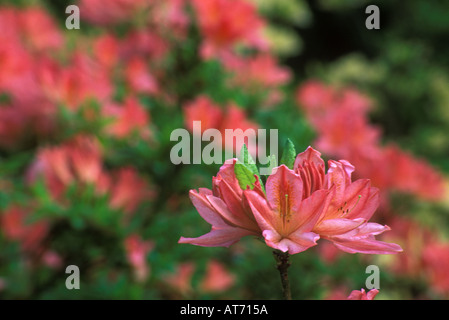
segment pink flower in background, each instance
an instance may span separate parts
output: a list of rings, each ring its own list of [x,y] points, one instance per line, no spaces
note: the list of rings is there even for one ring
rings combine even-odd
[[[157,82],[155,77],[151,74],[147,65],[144,58],[133,58],[128,61],[125,68],[125,78],[129,87],[131,92],[142,93],[152,95],[157,95],[160,91],[159,86]]]
[[[110,34],[105,34],[95,39],[92,46],[95,59],[102,65],[109,69],[109,70],[116,66],[120,58],[119,41],[114,35]]]
[[[33,49],[37,51],[60,49],[64,43],[64,38],[53,18],[48,12],[38,7],[30,7],[20,11],[19,22],[21,30],[26,41],[31,47]]]
[[[185,126],[189,131],[193,132],[193,121],[200,121],[202,133],[206,130],[212,128],[219,129],[223,116],[223,112],[221,108],[215,104],[213,102],[210,98],[204,95],[200,95],[192,101],[185,104],[183,108],[185,122]]]
[[[223,109],[217,105],[207,96],[201,95],[194,100],[187,103],[184,107],[184,111],[185,125],[188,130],[194,132],[194,121],[201,121],[201,133],[208,129],[215,129],[220,132],[222,139],[222,147],[235,152],[239,152],[245,143],[248,146],[252,155],[257,155],[257,150],[254,140],[250,140],[252,135],[245,135],[245,131],[249,129],[254,130],[254,139],[257,134],[258,125],[248,119],[244,111],[234,103],[230,102]],[[234,130],[232,140],[226,138],[226,130]],[[241,133],[236,130],[240,129]]]
[[[274,169],[275,173],[269,176],[266,185],[266,197],[254,191],[246,190],[245,195],[251,208],[255,218],[261,229],[264,238],[267,245],[271,247],[291,254],[295,254],[303,251],[315,245],[320,236],[311,231],[320,217],[327,208],[328,204],[327,198],[328,194],[328,190],[319,190],[315,192],[309,197],[305,199],[303,197],[304,189],[301,177],[292,170],[288,169],[284,164],[279,167]]]
[[[448,297],[449,293],[449,276],[447,271],[449,267],[449,244],[442,242],[434,242],[429,244],[424,248],[422,252],[422,256],[425,274],[431,287],[438,293]]]
[[[235,282],[236,277],[228,271],[225,268],[222,264],[214,260],[210,260],[207,265],[206,273],[200,285],[201,290],[205,292],[215,293],[219,293],[227,290],[233,286]]]
[[[38,253],[42,248],[42,243],[48,233],[49,227],[48,222],[41,220],[33,222],[28,221],[31,218],[32,210],[24,208],[17,205],[12,205],[0,213],[0,226],[6,238],[13,241],[19,241],[23,250],[29,253]]]
[[[131,137],[136,134],[146,141],[151,140],[152,136],[150,128],[149,129],[150,119],[149,112],[141,105],[137,99],[130,96],[124,101],[123,105],[111,104],[104,107],[104,114],[106,118],[111,118],[113,119],[110,124],[106,128],[106,132],[117,138],[122,139]]]
[[[128,261],[133,268],[135,277],[138,282],[144,282],[148,277],[150,272],[150,268],[147,262],[147,254],[152,250],[154,246],[153,242],[149,241],[143,241],[139,235],[135,234],[130,234],[125,240],[124,244]]]
[[[53,196],[57,199],[62,196],[66,187],[73,183],[88,184],[92,184],[96,186],[96,190],[101,193],[105,191],[105,179],[102,165],[100,148],[96,140],[87,136],[78,136],[62,145],[58,146],[42,148],[37,154],[36,159],[30,167],[27,174],[28,181],[32,183],[36,181],[39,177],[43,177],[46,185]]]
[[[170,285],[171,288],[175,290],[183,296],[185,296],[193,291],[192,284],[192,277],[195,270],[195,265],[191,262],[187,262],[183,263],[180,263],[177,267],[175,272],[171,274],[166,275],[163,281]]]
[[[296,95],[297,101],[314,127],[318,134],[315,144],[324,152],[329,155],[346,159],[357,167],[357,176],[362,177],[369,177],[375,186],[382,189],[383,198],[386,198],[388,192],[395,190],[416,195],[424,199],[435,201],[441,199],[444,193],[443,176],[425,161],[417,159],[410,154],[403,151],[393,144],[385,146],[381,145],[381,133],[380,128],[370,123],[367,113],[372,109],[372,104],[367,97],[351,88],[337,89],[311,79],[298,88]]]
[[[250,209],[244,200],[245,196],[239,185],[234,172],[234,167],[236,160],[234,159],[232,163],[225,163],[220,169],[216,177],[213,178],[213,189],[200,188],[199,191],[190,190],[190,198],[193,204],[203,219],[213,226],[210,232],[197,238],[189,238],[181,237],[178,243],[187,243],[201,246],[210,247],[223,246],[227,247],[240,240],[242,237],[250,235],[260,236],[261,231]],[[254,194],[259,195],[263,194],[262,190],[257,180],[255,185]]]
[[[148,8],[149,4],[148,1],[142,0],[109,0],[107,7],[102,0],[81,0],[79,4],[81,15],[82,18],[91,23],[104,26],[124,22],[135,17],[136,14]]]
[[[262,18],[258,16],[256,7],[252,4],[248,2],[240,0],[192,0],[193,9],[194,8],[200,31],[204,39],[200,49],[200,55],[206,59],[219,56],[227,52],[232,51],[235,45],[242,43],[249,46],[263,49],[267,49],[267,43],[260,33],[264,25]]]
[[[145,179],[141,178],[135,169],[128,167],[123,167],[116,173],[111,182],[110,191],[110,207],[117,209],[122,209],[127,215],[132,214],[143,201],[155,198],[155,192],[150,187]]]
[[[402,217],[396,213],[390,219],[390,225],[393,230],[384,236],[385,240],[397,242],[404,248],[404,252],[393,257],[388,265],[389,269],[393,272],[400,275],[407,275],[413,277],[421,277],[424,266],[423,253],[428,246],[437,242],[436,233],[419,222],[407,217]]]
[[[277,61],[276,58],[268,53],[261,53],[253,57],[245,58],[239,56],[231,53],[222,58],[224,66],[233,74],[231,81],[232,85],[236,87],[242,87],[250,90],[269,88],[276,88],[288,82],[291,77],[291,73],[289,69],[280,66]]]
[[[362,288],[361,290],[353,290],[347,298],[347,300],[374,300],[375,296],[379,293],[379,290],[375,289],[371,289],[371,290],[367,292]]]

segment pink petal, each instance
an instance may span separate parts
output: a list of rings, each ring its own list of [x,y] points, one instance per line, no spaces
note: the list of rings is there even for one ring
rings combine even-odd
[[[328,198],[329,190],[319,190],[314,192],[311,196],[301,202],[299,210],[293,214],[289,227],[291,231],[298,229],[300,229],[304,232],[308,232],[311,231],[317,222],[327,209],[330,199]]]
[[[350,253],[376,254],[395,254],[403,251],[399,245],[392,243],[388,243],[376,240],[372,238],[352,239],[340,239],[332,238],[328,240],[331,240],[336,247],[343,251]]]
[[[232,212],[223,200],[217,197],[211,196],[205,196],[215,211],[218,212],[221,217],[230,225],[236,227],[240,227],[251,230],[255,232],[260,232],[260,231],[255,220],[250,220],[243,210],[244,210],[242,206],[239,207],[233,206],[234,211]]]
[[[228,247],[238,241],[243,237],[252,234],[250,231],[239,228],[227,227],[228,228],[218,229],[212,228],[212,230],[208,233],[196,238],[189,238],[181,237],[177,243],[184,243],[196,245],[206,247],[218,247],[216,246],[224,247]]]
[[[304,191],[304,198],[309,197],[311,193],[324,187],[325,177],[325,168],[324,161],[322,160],[319,152],[310,147],[307,150],[297,155],[294,166],[294,171],[301,176],[302,181],[303,179]]]
[[[326,236],[330,236],[341,235],[346,233],[358,227],[366,221],[362,219],[357,219],[353,220],[341,218],[332,219],[324,220],[317,225],[313,230],[315,232],[321,235]]]
[[[266,185],[266,190],[268,202],[272,208],[282,216],[286,217],[290,216],[292,212],[297,212],[301,202],[303,194],[303,185],[300,176],[296,174],[292,170],[288,169],[284,164],[274,169],[274,173],[268,177]]]
[[[269,230],[277,232],[274,225],[277,224],[276,219],[276,214],[270,207],[266,199],[259,194],[255,191],[251,190],[245,190],[244,194],[250,207],[253,214],[259,226],[262,231]]]
[[[207,199],[205,193],[199,193],[194,190],[189,191],[189,196],[193,204],[202,218],[206,221],[213,226],[218,227],[227,227],[228,225],[218,213],[216,212]]]
[[[305,162],[313,163],[318,168],[322,167],[324,172],[324,161],[321,157],[321,153],[318,151],[309,146],[305,151],[297,155],[294,165],[294,171],[296,171],[299,167],[304,165]]]
[[[269,230],[263,231],[263,235],[268,246],[290,254],[294,254],[302,252],[315,245],[317,240],[319,239],[319,235],[309,232],[304,233],[298,230],[296,233],[292,233],[288,238],[284,238],[275,231]]]

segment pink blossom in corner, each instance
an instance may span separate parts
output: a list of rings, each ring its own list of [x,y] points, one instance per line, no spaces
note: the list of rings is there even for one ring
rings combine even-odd
[[[362,288],[361,290],[353,290],[347,298],[347,300],[374,300],[375,296],[379,293],[379,290],[375,289],[371,289],[371,290],[367,292]]]

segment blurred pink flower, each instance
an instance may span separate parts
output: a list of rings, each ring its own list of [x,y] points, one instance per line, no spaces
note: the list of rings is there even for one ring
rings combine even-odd
[[[128,61],[125,68],[125,78],[129,87],[131,92],[140,93],[145,93],[150,95],[154,95],[159,93],[160,89],[155,77],[151,74],[145,61],[144,58],[133,58]]]
[[[268,88],[273,89],[278,87],[288,82],[291,77],[291,72],[286,68],[280,66],[277,62],[276,58],[268,53],[259,53],[255,57],[245,58],[235,54],[229,54],[222,58],[225,67],[233,74],[231,81],[233,86],[246,88],[252,90],[259,88],[260,89]]]
[[[1,212],[0,221],[1,230],[7,239],[20,242],[22,248],[25,252],[32,253],[37,253],[40,251],[43,241],[47,235],[49,227],[48,222],[41,220],[34,222],[29,222],[30,214],[31,210],[16,205],[12,205]]]
[[[234,103],[229,102],[223,110],[217,105],[207,96],[201,95],[194,100],[187,103],[184,107],[185,126],[189,131],[193,132],[193,121],[201,121],[201,133],[208,129],[216,129],[220,132],[222,139],[222,147],[231,150],[235,152],[239,152],[244,144],[249,145],[251,155],[256,155],[257,151],[255,145],[255,141],[249,139],[252,137],[249,135],[245,135],[245,131],[249,129],[254,130],[254,136],[257,135],[258,124],[247,119],[245,112]],[[235,130],[232,139],[225,139],[226,135],[226,130]],[[241,135],[236,129],[242,129]]]
[[[91,23],[104,26],[124,22],[129,19],[134,18],[136,14],[148,8],[150,2],[143,0],[109,0],[107,6],[105,6],[103,0],[80,0],[79,6],[82,18]]]
[[[434,242],[429,244],[423,249],[422,254],[424,271],[429,282],[432,288],[438,293],[447,296],[449,295],[449,276],[447,271],[449,267],[449,244],[442,242],[438,242]]]
[[[112,208],[121,209],[128,215],[133,213],[137,208],[139,204],[146,200],[154,198],[155,194],[154,190],[151,189],[146,180],[139,177],[138,172],[132,168],[128,167],[124,167],[119,169],[113,178],[110,188],[110,205]]]
[[[38,51],[47,50],[52,50],[61,48],[64,42],[63,36],[53,18],[44,9],[37,7],[29,7],[20,11],[19,22],[21,30],[26,41],[31,47],[33,49]]]
[[[404,248],[404,252],[393,257],[389,263],[388,266],[391,271],[397,274],[406,275],[417,278],[423,276],[424,264],[424,252],[429,245],[437,242],[435,231],[427,228],[419,222],[407,217],[402,217],[396,214],[390,218],[390,225],[393,230],[383,237],[386,241],[393,241],[398,243]]]
[[[370,123],[367,113],[372,107],[371,101],[365,96],[352,88],[345,88],[338,90],[315,80],[311,80],[306,82],[297,89],[296,96],[297,102],[305,112],[307,118],[311,122],[318,134],[315,143],[319,149],[329,155],[346,159],[357,167],[357,176],[362,177],[369,177],[374,185],[382,189],[382,196],[386,199],[386,193],[395,190],[416,195],[424,199],[435,201],[441,199],[444,193],[444,186],[442,174],[430,166],[427,162],[415,158],[410,154],[403,151],[392,143],[384,147],[381,143],[381,133],[380,128]],[[383,199],[383,203],[387,202]]]
[[[216,293],[222,292],[227,290],[234,285],[235,281],[235,276],[225,269],[223,265],[217,261],[212,260],[208,262],[205,276],[202,280],[200,286],[201,290],[205,292]]]
[[[232,51],[233,47],[237,44],[243,43],[250,46],[263,49],[267,49],[267,43],[260,33],[265,23],[261,17],[257,14],[257,9],[252,3],[241,0],[192,0],[192,3],[203,39],[200,51],[201,56],[206,59],[219,56],[228,51]]]
[[[163,279],[167,284],[169,284],[172,289],[174,289],[184,297],[192,291],[192,282],[191,284],[193,274],[195,270],[195,265],[191,262],[186,262],[184,263],[180,263],[177,267],[175,272],[171,274],[165,275]]]
[[[105,179],[102,167],[101,154],[99,146],[97,141],[91,137],[87,136],[78,136],[73,139],[59,146],[42,148],[38,153],[35,160],[31,165],[27,173],[27,178],[30,183],[35,182],[39,177],[43,177],[46,185],[55,199],[59,199],[63,195],[64,191],[71,183],[90,184],[96,186],[96,190],[101,193],[105,192]]]
[[[201,128],[202,132],[208,129],[214,128],[218,130],[221,125],[222,118],[223,116],[223,112],[219,106],[213,103],[213,101],[208,97],[204,95],[201,95],[193,100],[187,103],[183,106],[184,118],[185,127],[190,131],[193,132],[193,121],[201,121]]]
[[[353,290],[347,298],[347,300],[374,300],[375,296],[379,293],[379,290],[375,289],[371,289],[367,294],[363,288],[360,290]]]
[[[152,250],[154,246],[153,242],[149,241],[143,241],[139,235],[135,234],[130,234],[125,240],[124,244],[128,261],[133,268],[135,277],[138,282],[143,282],[149,277],[150,270],[149,266],[147,262],[147,254]]]
[[[153,137],[149,127],[150,123],[150,117],[149,113],[139,102],[136,98],[130,97],[129,95],[121,106],[116,104],[109,104],[104,107],[103,112],[105,117],[109,117],[113,119],[111,123],[106,126],[106,131],[113,136],[121,139],[126,138],[130,138],[134,132],[143,139],[148,141]]]

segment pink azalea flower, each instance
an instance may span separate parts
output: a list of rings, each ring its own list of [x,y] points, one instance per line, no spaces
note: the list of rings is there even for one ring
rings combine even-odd
[[[347,298],[347,300],[373,300],[375,297],[379,292],[379,290],[375,289],[371,289],[367,294],[363,288],[360,290],[353,290]]]
[[[351,175],[355,167],[345,160],[338,161],[330,160],[327,175],[325,171],[324,163],[319,152],[310,147],[307,150],[297,156],[293,169],[301,176],[305,187],[303,197],[308,197],[318,190],[327,189],[331,191],[329,195],[330,200],[329,205],[313,227],[313,231],[322,237],[333,242],[335,246],[346,252],[353,253],[357,252],[364,253],[382,254],[395,253],[403,250],[397,245],[376,240],[374,236],[391,229],[389,227],[368,221],[373,215],[379,204],[379,192],[377,188],[372,187],[368,179],[361,179],[351,182]]]
[[[271,247],[291,254],[295,254],[303,251],[315,245],[319,238],[318,234],[312,231],[318,219],[326,209],[328,205],[327,197],[329,192],[328,190],[318,190],[307,198],[303,198],[304,190],[304,186],[300,175],[289,169],[284,164],[279,167],[274,169],[276,172],[268,177],[266,185],[266,197],[254,191],[246,190],[245,195],[255,217],[262,231],[263,236],[267,245]]]
[[[220,169],[216,177],[213,178],[213,189],[200,188],[199,191],[190,190],[190,198],[193,204],[203,219],[213,226],[210,232],[197,238],[189,238],[181,237],[178,243],[186,243],[208,247],[223,246],[227,247],[238,241],[243,237],[249,235],[261,236],[261,231],[250,209],[244,199],[245,195],[239,184],[234,172],[234,167],[236,160],[235,158],[231,163],[225,163]],[[257,180],[255,185],[254,194],[262,196],[263,192]]]

